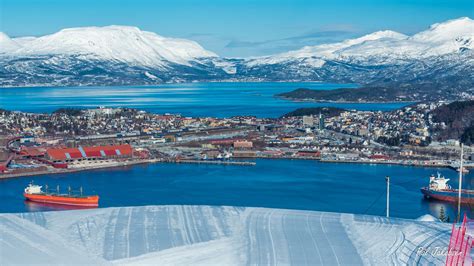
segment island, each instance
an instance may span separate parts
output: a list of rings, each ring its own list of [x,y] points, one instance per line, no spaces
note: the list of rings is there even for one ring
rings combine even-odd
[[[278,94],[275,96],[290,100],[324,102],[396,102],[415,101],[415,98],[409,96],[411,94],[406,94],[404,90],[399,90],[389,87],[362,87],[358,88],[342,88],[331,90],[314,90],[306,88],[299,88],[289,92]]]
[[[388,83],[367,84],[357,88],[341,88],[329,90],[316,90],[305,88],[298,88],[292,91],[276,94],[275,97],[296,101],[327,102],[340,102],[363,103],[410,102],[422,102],[445,101],[453,101],[463,99],[469,99],[468,94],[462,95],[446,87],[448,85],[443,83],[435,84],[428,82],[408,84],[403,83],[386,82]]]

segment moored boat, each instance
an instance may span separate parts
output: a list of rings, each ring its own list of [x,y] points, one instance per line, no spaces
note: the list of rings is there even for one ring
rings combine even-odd
[[[423,187],[420,189],[425,198],[432,198],[444,201],[454,202],[458,202],[458,220],[461,216],[460,203],[467,203],[469,204],[474,203],[474,190],[462,189],[463,171],[464,173],[463,160],[463,144],[461,144],[461,153],[458,173],[459,173],[459,189],[453,189],[446,183],[450,180],[442,176],[438,172],[438,176],[431,175],[430,182],[428,187]]]
[[[43,191],[41,186],[30,183],[25,189],[23,194],[26,199],[35,202],[53,204],[69,205],[74,206],[94,207],[98,207],[99,195],[86,196],[82,195],[82,188],[80,194],[76,195],[71,193],[65,194],[60,194],[58,189],[57,193],[51,193],[47,191]]]

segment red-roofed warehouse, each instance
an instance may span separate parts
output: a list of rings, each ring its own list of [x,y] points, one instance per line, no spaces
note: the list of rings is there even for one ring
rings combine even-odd
[[[121,145],[100,146],[90,147],[68,148],[64,148],[48,149],[46,152],[46,156],[49,160],[54,161],[69,161],[83,159],[106,158],[116,158],[131,157],[133,152],[132,147],[128,144]]]

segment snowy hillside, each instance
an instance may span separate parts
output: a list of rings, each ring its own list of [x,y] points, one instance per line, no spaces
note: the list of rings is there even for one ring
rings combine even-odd
[[[0,244],[1,265],[43,263],[47,265],[67,264],[73,261],[80,264],[98,265],[254,265],[294,264],[299,265],[345,265],[349,264],[386,265],[444,264],[444,256],[420,255],[417,251],[419,247],[430,248],[447,247],[450,234],[450,224],[398,219],[389,219],[373,216],[275,209],[232,207],[186,206],[144,206],[72,211],[13,214],[0,214],[2,240]]]

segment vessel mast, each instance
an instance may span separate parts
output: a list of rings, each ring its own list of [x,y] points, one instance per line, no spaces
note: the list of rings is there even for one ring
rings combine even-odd
[[[462,181],[463,171],[463,145],[461,142],[461,156],[460,160],[459,177],[459,181],[458,198],[458,212],[457,218],[458,223],[460,220],[460,216],[461,198]]]

